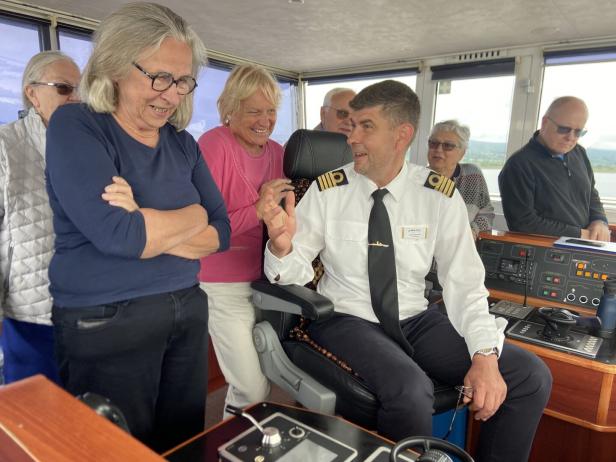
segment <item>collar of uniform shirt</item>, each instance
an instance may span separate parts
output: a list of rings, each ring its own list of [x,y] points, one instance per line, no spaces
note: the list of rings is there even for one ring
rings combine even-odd
[[[405,179],[408,173],[408,168],[406,160],[398,174],[390,183],[382,187],[387,189],[389,193],[386,197],[390,195],[392,199],[397,202],[404,192],[405,186]],[[360,181],[363,181],[367,188],[362,188],[367,200],[370,200],[372,194],[377,188],[375,183],[371,180],[363,175],[360,174],[351,169],[354,176],[361,177]]]

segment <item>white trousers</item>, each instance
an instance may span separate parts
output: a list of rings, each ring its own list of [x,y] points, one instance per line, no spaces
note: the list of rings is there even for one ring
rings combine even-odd
[[[209,283],[203,282],[199,285],[208,294],[209,316],[209,332],[214,348],[217,359],[226,381],[229,385],[226,397],[225,403],[244,408],[248,405],[265,400],[269,394],[270,388],[268,380],[262,373],[253,341],[252,332],[255,322],[255,312],[252,304],[250,283]],[[223,413],[226,418],[231,414]]]

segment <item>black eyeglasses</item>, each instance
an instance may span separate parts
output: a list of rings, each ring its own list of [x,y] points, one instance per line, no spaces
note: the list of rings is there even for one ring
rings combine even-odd
[[[443,440],[447,440],[451,433],[453,429],[456,417],[458,410],[464,408],[465,404],[463,402],[463,398],[466,397],[472,399],[472,387],[462,386],[456,386],[454,387],[459,393],[458,398],[450,424],[448,429],[446,433],[442,438]]]
[[[182,76],[177,79],[174,79],[172,74],[166,72],[162,72],[154,74],[150,74],[135,62],[133,62],[133,65],[146,76],[152,80],[152,89],[159,92],[163,92],[170,88],[175,83],[178,95],[186,95],[194,91],[194,90],[198,85],[195,79],[191,76]]]
[[[336,115],[338,119],[342,120],[346,119],[350,116],[350,112],[347,110],[343,109],[339,109],[332,106],[324,106],[331,109],[332,109],[336,111]]]
[[[458,145],[453,143],[447,142],[441,142],[434,140],[428,140],[428,144],[429,148],[434,150],[438,149],[439,146],[442,146],[442,150],[445,152],[448,152],[459,147]]]
[[[567,126],[563,126],[556,123],[553,119],[548,116],[546,116],[548,120],[550,120],[556,127],[556,131],[560,134],[566,135],[573,131],[574,136],[577,138],[583,137],[587,132],[587,130],[585,129],[575,129]]]
[[[66,83],[50,82],[33,82],[29,85],[38,86],[53,86],[56,90],[59,95],[63,96],[67,96],[72,94],[72,93],[77,91],[78,87]]]

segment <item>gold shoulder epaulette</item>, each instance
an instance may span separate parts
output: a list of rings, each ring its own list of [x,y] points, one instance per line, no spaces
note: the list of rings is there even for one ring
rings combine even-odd
[[[338,170],[331,171],[319,176],[316,180],[320,192],[330,188],[343,185],[349,183],[343,168]]]
[[[455,185],[454,181],[446,177],[435,172],[431,172],[428,176],[424,186],[442,193],[448,197],[452,197],[455,189]]]

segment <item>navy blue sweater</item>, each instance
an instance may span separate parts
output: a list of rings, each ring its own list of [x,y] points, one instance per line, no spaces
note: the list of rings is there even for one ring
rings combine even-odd
[[[592,167],[583,147],[578,144],[561,159],[552,155],[537,139],[537,131],[529,142],[508,159],[499,175],[499,186],[503,209],[509,230],[518,232],[559,236],[580,237],[582,228],[587,228],[592,221],[599,220],[607,222],[606,216],[596,188]]]
[[[138,211],[130,213],[119,207],[110,206],[101,196],[105,187],[112,183],[112,176],[122,176],[131,186],[136,203],[141,207],[162,210],[173,210],[200,203],[207,211],[210,223],[218,232],[220,244],[219,252],[229,247],[230,226],[225,204],[192,136],[185,131],[178,132],[169,123],[160,130],[160,140],[156,148],[151,148],[140,143],[123,131],[111,115],[91,112],[83,103],[62,106],[53,114],[47,132],[46,163],[47,186],[56,236],[55,251],[49,269],[50,289],[55,305],[63,307],[91,306],[187,288],[198,283],[199,261],[164,254],[153,258],[140,259],[146,243],[146,231],[143,215]]]

